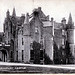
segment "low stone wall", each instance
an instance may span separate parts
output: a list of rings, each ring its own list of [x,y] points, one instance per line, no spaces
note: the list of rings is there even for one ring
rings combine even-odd
[[[75,73],[75,65],[37,65],[31,64],[27,64],[13,63],[15,64],[11,63],[9,64],[8,62],[8,64],[4,64],[0,65],[0,73],[26,73],[24,74],[29,73],[30,74],[31,73],[37,74],[36,73],[40,74],[38,73],[45,74],[43,73],[48,74],[52,74],[50,73],[54,74],[57,73],[55,74],[62,73]]]

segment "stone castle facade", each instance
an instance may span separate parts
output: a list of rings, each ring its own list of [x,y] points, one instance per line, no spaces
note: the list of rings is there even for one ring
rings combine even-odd
[[[61,22],[62,23],[55,22],[52,17],[50,21],[49,18],[49,16],[46,16],[41,9],[41,7],[38,7],[36,10],[35,8],[30,16],[28,12],[26,15],[22,15],[21,17],[16,16],[16,12],[14,7],[13,12],[11,16],[9,10],[7,11],[6,16],[4,23],[4,30],[3,35],[0,36],[3,36],[3,40],[4,44],[1,43],[1,48],[4,48],[2,49],[0,50],[2,55],[0,57],[2,61],[19,62],[30,63],[34,63],[39,62],[36,64],[40,63],[38,64],[44,64],[45,62],[45,53],[46,55],[52,62],[53,63],[58,64],[63,63],[61,64],[66,63],[64,64],[68,63],[69,59],[71,62],[69,63],[73,62],[75,57],[74,52],[74,24],[72,20],[71,14],[70,13],[68,23],[66,23],[66,19],[64,17]],[[69,49],[66,48],[66,44],[69,44],[70,52],[72,57],[73,57],[73,60],[71,60],[66,55],[67,55],[67,52]],[[4,58],[2,57],[3,55],[4,57]],[[62,59],[65,58],[65,60]],[[59,61],[59,62],[56,61],[60,60]],[[68,54],[70,55],[69,52]],[[4,49],[4,52],[3,50]]]

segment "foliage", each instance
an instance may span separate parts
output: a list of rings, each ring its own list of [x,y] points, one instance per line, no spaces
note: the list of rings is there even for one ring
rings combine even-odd
[[[61,46],[59,50],[60,50],[59,53],[60,58],[59,56],[60,61],[60,64],[66,64],[66,55],[65,48],[64,48]]]
[[[74,59],[72,55],[72,52],[70,50],[70,46],[68,41],[66,41],[66,45],[65,48],[66,54],[67,64],[73,64],[73,59]]]
[[[47,64],[53,64],[53,63],[48,55],[45,53],[44,56],[44,63]]]
[[[55,40],[53,46],[54,44],[54,58],[53,56],[54,60],[54,64],[59,64],[60,60],[59,62],[60,58],[59,60],[59,51],[57,46],[55,42]]]

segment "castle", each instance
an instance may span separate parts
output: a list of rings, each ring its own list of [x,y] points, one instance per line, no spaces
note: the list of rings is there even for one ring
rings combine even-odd
[[[45,15],[41,9],[41,7],[38,7],[36,10],[35,8],[30,16],[29,13],[26,13],[26,15],[23,14],[21,17],[16,16],[16,12],[14,7],[13,12],[11,16],[9,10],[7,11],[6,16],[4,23],[4,32],[2,33],[0,33],[1,38],[0,43],[1,43],[0,46],[0,60],[6,62],[19,62],[28,63],[43,64],[47,64],[46,60],[47,62],[50,58],[50,61],[54,64],[73,64],[75,62],[74,58],[75,60],[74,49],[74,24],[72,20],[71,14],[70,12],[68,23],[66,23],[66,19],[64,17],[61,21],[61,23],[55,22],[52,17],[50,21],[49,19],[49,15],[47,16]]]

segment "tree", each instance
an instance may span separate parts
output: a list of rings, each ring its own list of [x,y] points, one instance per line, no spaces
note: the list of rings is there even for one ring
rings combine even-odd
[[[53,63],[49,57],[45,52],[44,55],[44,63],[47,64],[53,64]]]

